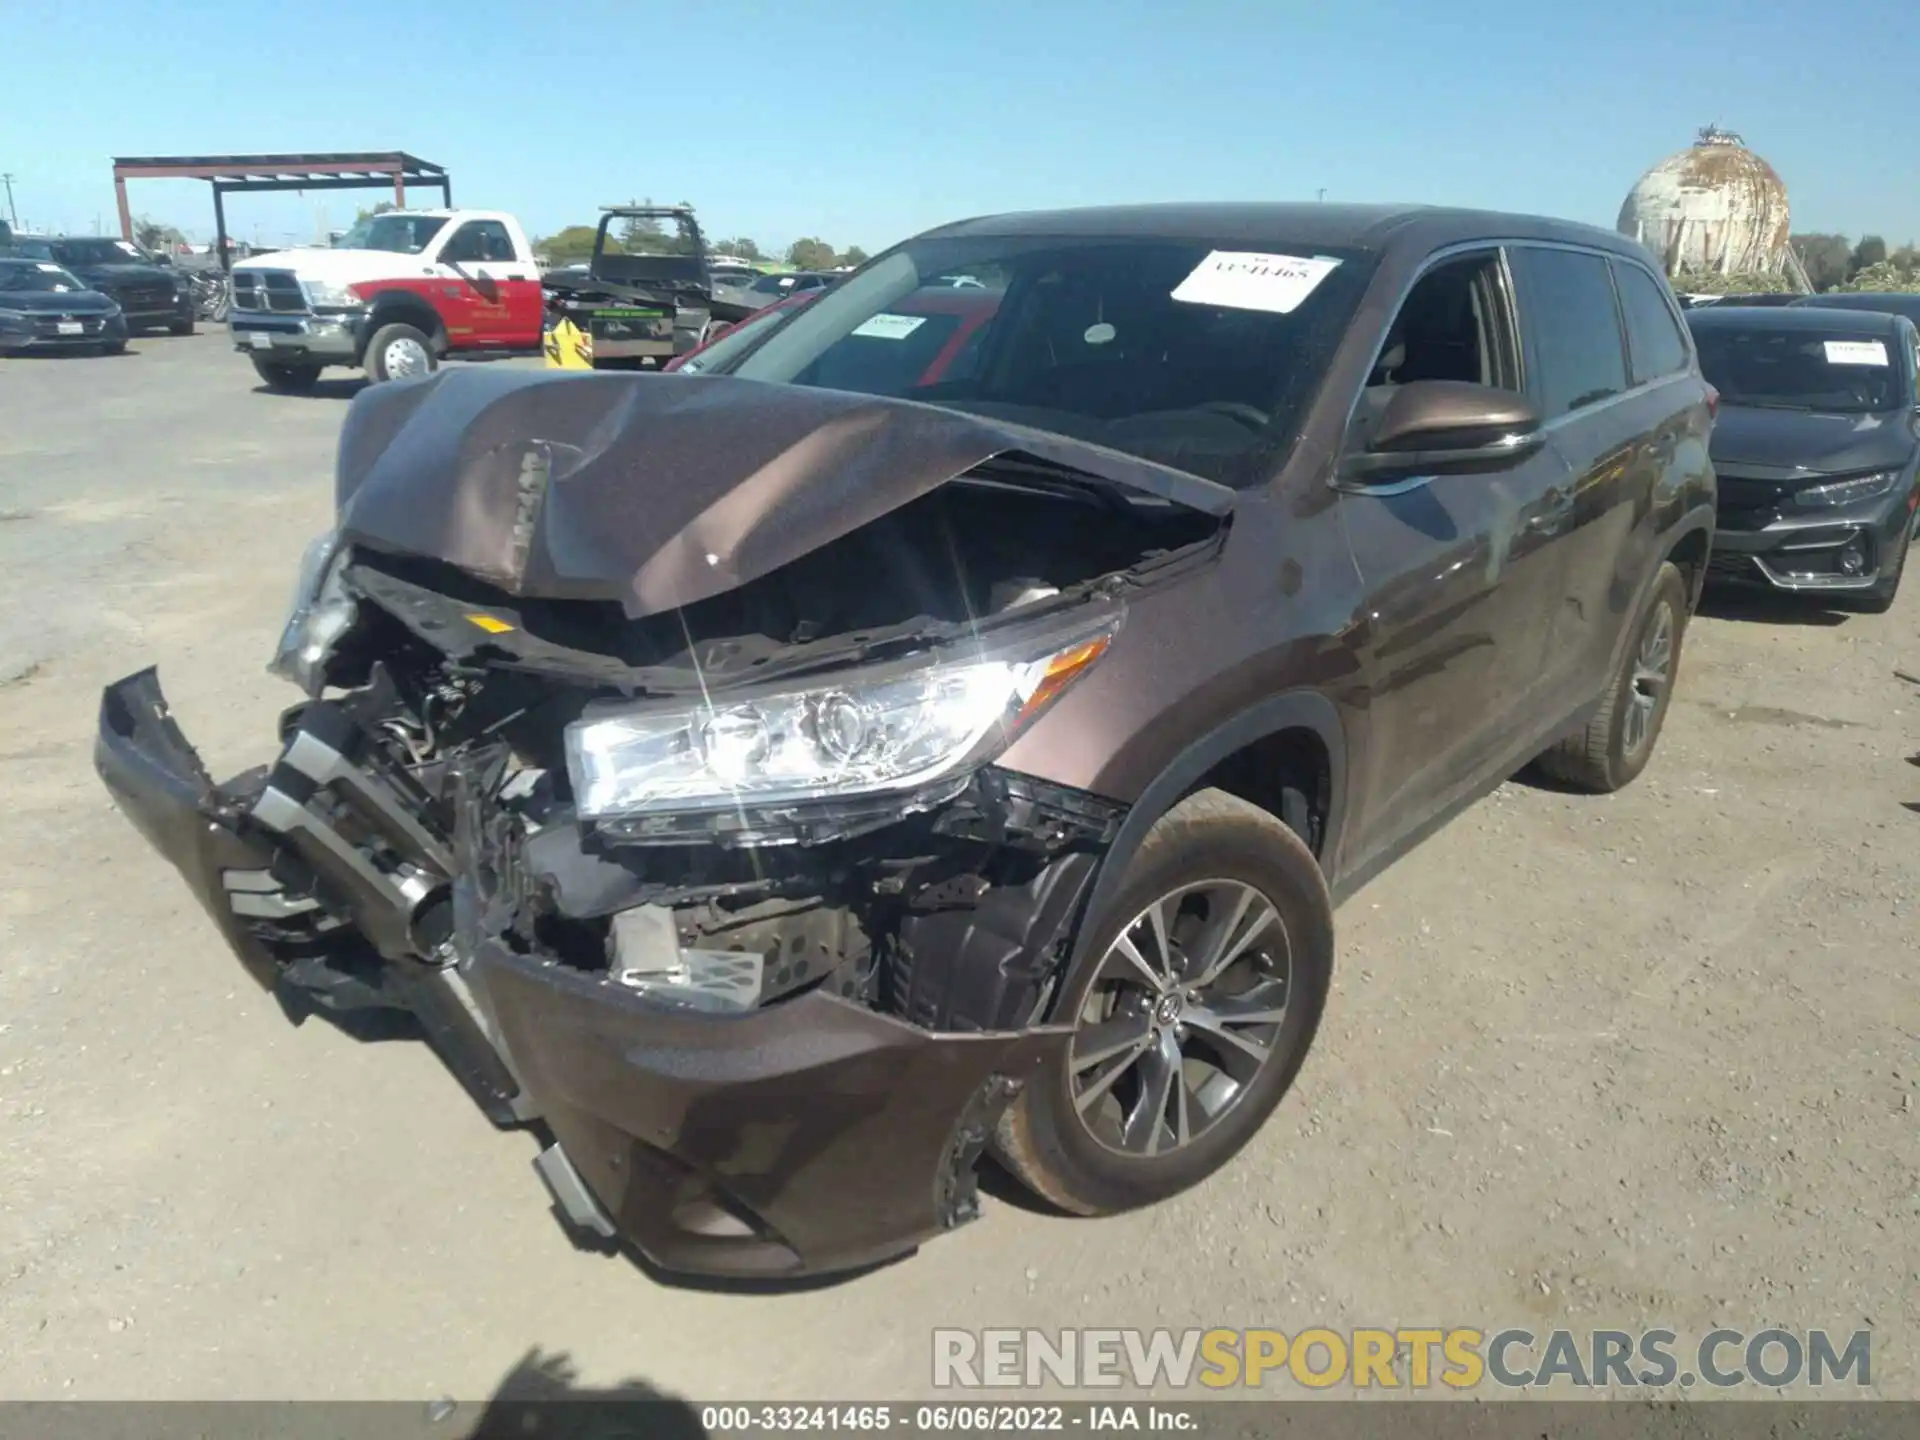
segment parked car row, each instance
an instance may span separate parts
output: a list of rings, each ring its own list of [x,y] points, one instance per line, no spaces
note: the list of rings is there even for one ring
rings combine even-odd
[[[126,241],[96,237],[10,235],[0,249],[0,285],[7,297],[0,305],[0,351],[89,350],[98,353],[119,353],[131,335],[158,328],[175,335],[192,335],[198,315],[191,278],[167,257],[153,255]]]

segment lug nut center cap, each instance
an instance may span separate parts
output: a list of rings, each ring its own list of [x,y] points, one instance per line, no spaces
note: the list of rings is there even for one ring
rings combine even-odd
[[[1181,997],[1175,993],[1161,996],[1156,1004],[1154,1014],[1156,1023],[1163,1026],[1171,1025],[1179,1019],[1182,1009]]]

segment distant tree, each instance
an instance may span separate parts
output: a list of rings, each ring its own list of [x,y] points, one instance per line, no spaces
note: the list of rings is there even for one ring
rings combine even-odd
[[[839,264],[851,267],[857,267],[863,264],[870,258],[863,248],[855,245],[842,252],[838,258]]]
[[[717,242],[713,247],[713,252],[718,255],[728,255],[750,262],[762,261],[765,257],[755,242],[748,237],[737,237]]]
[[[571,264],[589,260],[595,247],[596,225],[572,225],[564,228],[551,236],[535,242],[535,249],[553,265]],[[622,247],[618,240],[610,236],[605,249],[612,253],[621,253]]]
[[[143,216],[136,219],[133,229],[133,237],[136,243],[146,250],[157,251],[185,242],[185,235],[176,227]]]
[[[1849,269],[1849,279],[1859,272],[1885,262],[1888,257],[1888,249],[1883,238],[1876,235],[1866,235],[1861,239],[1852,252]]]
[[[816,237],[797,239],[788,249],[786,257],[789,264],[800,270],[815,270],[832,268],[837,262],[836,253],[830,245]]]
[[[370,219],[375,216],[393,211],[398,208],[394,203],[383,201],[369,207],[360,207],[356,213],[355,220],[356,224]]]
[[[619,231],[619,238],[622,249],[630,254],[661,253],[668,249],[668,236],[659,218],[630,216],[624,218]],[[653,206],[652,198],[642,200],[629,200],[629,205]]]
[[[1791,242],[1802,263],[1815,290],[1823,292],[1844,282],[1850,270],[1852,261],[1852,245],[1847,236],[1827,233],[1810,233],[1793,236]]]
[[[1906,270],[1920,270],[1920,247],[1911,241],[1889,254],[1889,261],[1897,267]]]
[[[1902,266],[1889,259],[1859,270],[1837,289],[1845,291],[1889,292],[1920,292],[1920,267],[1912,268]]]
[[[1671,279],[1672,288],[1678,293],[1719,295],[1781,293],[1794,289],[1784,275],[1761,271],[1722,273],[1715,271],[1692,271],[1682,270]]]

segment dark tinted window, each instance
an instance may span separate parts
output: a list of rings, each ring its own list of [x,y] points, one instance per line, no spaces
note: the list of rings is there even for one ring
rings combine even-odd
[[[1530,378],[1545,420],[1552,419],[1622,392],[1628,383],[1614,292],[1605,258],[1580,252],[1521,246],[1511,252],[1511,262],[1526,323]]]
[[[1627,329],[1633,383],[1640,384],[1685,370],[1688,350],[1678,324],[1666,302],[1659,285],[1648,272],[1636,265],[1615,263],[1615,276]]]
[[[1754,310],[1751,324],[1700,324],[1695,335],[1704,376],[1719,392],[1725,406],[1835,413],[1868,413],[1893,409],[1906,403],[1900,342],[1865,332],[1768,326],[1766,314]]]
[[[510,261],[515,258],[513,243],[504,225],[499,221],[483,220],[470,222],[462,226],[448,241],[441,252],[442,260],[460,263]]]
[[[1370,252],[1245,241],[991,234],[920,236],[848,277],[832,277],[809,305],[743,357],[729,373],[772,383],[817,384],[894,394],[924,331],[957,306],[994,302],[977,366],[913,391],[914,399],[1081,439],[1233,485],[1260,484],[1276,470],[1378,263]],[[1006,279],[997,299],[937,283],[946,277],[986,272]]]

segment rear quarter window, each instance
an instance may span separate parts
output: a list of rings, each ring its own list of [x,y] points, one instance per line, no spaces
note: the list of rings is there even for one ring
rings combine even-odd
[[[1509,254],[1524,321],[1528,376],[1544,421],[1551,420],[1616,396],[1629,386],[1618,306],[1607,259],[1589,252],[1517,245]]]
[[[1629,263],[1614,262],[1614,271],[1627,333],[1632,383],[1642,384],[1684,371],[1688,362],[1688,345],[1658,283],[1644,269]]]

